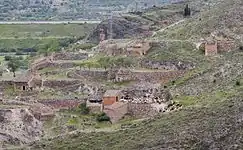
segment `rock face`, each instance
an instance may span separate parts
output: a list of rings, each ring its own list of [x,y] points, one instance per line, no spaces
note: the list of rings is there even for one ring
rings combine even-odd
[[[141,34],[146,33],[147,29],[142,28],[142,26],[140,23],[134,22],[129,21],[124,18],[120,17],[115,17],[114,19],[113,17],[112,30],[112,38],[115,39],[122,39],[124,38],[137,36]],[[101,22],[93,32],[89,35],[88,40],[92,42],[98,43],[100,40],[100,30],[103,29],[105,36],[105,41],[110,35],[109,31],[110,25],[110,24],[109,20],[104,20],[106,21]]]
[[[0,127],[1,125],[0,132],[0,142],[12,144],[17,144],[26,143],[30,142],[34,140],[38,140],[41,135],[43,134],[42,127],[42,123],[35,118],[29,111],[27,108],[19,108],[15,109],[1,109],[0,112]]]

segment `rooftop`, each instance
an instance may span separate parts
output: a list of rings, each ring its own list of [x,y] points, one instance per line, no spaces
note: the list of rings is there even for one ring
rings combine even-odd
[[[107,97],[112,96],[118,96],[121,91],[122,90],[107,90],[104,95],[105,96]]]

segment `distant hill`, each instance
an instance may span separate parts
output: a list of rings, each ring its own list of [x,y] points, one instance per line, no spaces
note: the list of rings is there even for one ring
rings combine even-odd
[[[147,0],[140,1],[136,4],[133,0],[121,0],[123,1],[117,0],[2,0],[0,3],[0,21],[15,20],[69,20],[88,19],[92,19],[94,20],[107,18],[107,15],[110,10],[116,13],[127,11],[132,11],[141,10],[146,8],[151,7],[156,4],[156,5],[160,5],[168,2],[164,0],[157,0],[156,2]]]

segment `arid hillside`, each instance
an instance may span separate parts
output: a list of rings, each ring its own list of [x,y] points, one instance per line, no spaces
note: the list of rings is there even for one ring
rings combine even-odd
[[[89,133],[75,132],[74,134],[66,135],[41,141],[30,144],[29,147],[36,149],[113,149],[121,150],[124,149],[152,150],[163,149],[161,150],[174,149],[200,149],[204,150],[229,149],[243,149],[242,139],[243,135],[242,108],[243,103],[242,98],[243,81],[242,66],[242,39],[243,2],[240,0],[225,0],[221,1],[215,1],[214,5],[205,5],[205,1],[195,1],[191,3],[202,7],[196,15],[188,18],[184,18],[182,22],[168,29],[158,33],[155,37],[162,44],[157,47],[153,47],[152,51],[147,55],[147,59],[160,61],[165,60],[185,60],[196,64],[196,68],[187,73],[182,77],[163,86],[172,93],[173,101],[183,105],[181,109],[138,122],[128,123],[124,123],[120,130],[105,132],[95,132]],[[228,52],[223,52],[213,56],[204,56],[203,52],[194,48],[189,43],[212,36],[212,33],[216,37],[226,38],[237,41],[236,47]],[[169,47],[162,42],[172,43]]]

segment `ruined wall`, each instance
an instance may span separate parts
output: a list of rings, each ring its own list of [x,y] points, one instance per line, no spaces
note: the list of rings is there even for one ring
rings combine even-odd
[[[101,103],[98,107],[98,105],[94,106],[88,106],[89,109],[91,113],[100,113],[101,111]]]
[[[103,79],[107,79],[108,73],[108,71],[102,70],[79,70],[74,73],[77,74],[83,77],[88,78],[92,78]]]
[[[117,102],[112,105],[108,106],[104,106],[104,107],[103,111],[108,115],[113,123],[118,121],[124,117],[128,112],[128,104],[126,103],[121,102]]]
[[[64,52],[60,52],[62,53],[57,53],[53,54],[53,60],[81,60],[86,59],[88,58],[88,54],[86,53],[76,53],[70,52],[66,53]]]
[[[149,81],[147,82],[154,81],[161,81],[164,83],[165,81],[165,83],[178,77],[182,75],[186,72],[185,70],[181,71],[169,71],[165,72],[161,71],[130,71],[125,74],[125,75],[122,73],[118,73],[117,71],[113,71],[97,70],[80,70],[73,73],[69,72],[68,77],[75,78],[82,78],[82,77],[86,79],[102,79],[118,81],[129,81],[133,80],[138,81]]]
[[[152,104],[148,104],[134,103],[128,103],[128,114],[137,118],[151,117],[157,114],[159,113],[150,105]]]
[[[221,40],[223,41],[218,41],[218,50],[221,52],[228,52],[234,50],[236,47],[236,43],[232,40]]]
[[[46,61],[36,64],[32,65],[31,69],[34,70],[41,70],[41,69],[53,67],[54,69],[54,67],[57,68],[63,68],[63,69],[67,68],[71,68],[75,66],[76,65],[72,62],[55,62]]]
[[[76,107],[84,101],[80,100],[59,100],[53,99],[51,100],[39,100],[38,102],[47,106],[51,107],[55,109],[68,109]]]
[[[69,86],[73,86],[79,84],[79,83],[81,84],[79,80],[45,80],[47,81],[43,81],[43,86],[46,87],[57,89],[66,88]]]
[[[173,61],[159,61],[149,60],[145,60],[141,62],[141,65],[146,68],[152,69],[156,69],[171,70],[189,70],[194,68],[195,66],[195,65],[189,62]]]
[[[177,71],[161,72],[138,72],[134,71],[133,73],[132,71],[132,80],[145,81],[149,82],[150,81],[158,81],[167,82],[176,78],[184,74],[185,71]]]

